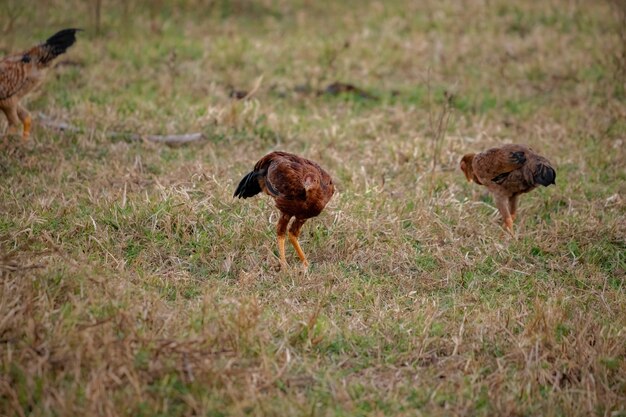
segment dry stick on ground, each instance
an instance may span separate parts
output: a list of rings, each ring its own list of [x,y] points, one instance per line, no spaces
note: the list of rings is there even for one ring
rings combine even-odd
[[[249,92],[244,90],[237,90],[231,85],[227,86],[230,90],[229,97],[233,98],[237,100],[246,100],[252,97],[258,90],[263,80],[264,74],[262,74],[256,79],[252,89]]]
[[[434,171],[439,160],[441,151],[441,146],[447,130],[452,113],[452,107],[453,95],[447,91],[444,91],[444,101],[436,126],[433,124],[432,113],[430,118],[431,130],[433,137],[433,162],[431,171]]]
[[[432,184],[432,175],[434,172],[439,161],[441,150],[441,146],[445,137],[452,114],[452,106],[454,98],[454,95],[446,90],[444,93],[444,101],[436,123],[433,108],[433,103],[434,101],[431,86],[431,71],[429,67],[427,74],[426,84],[428,93],[429,107],[429,121],[430,133],[432,137],[432,153],[431,182]]]
[[[444,93],[444,100],[436,122],[435,121],[433,109],[433,101],[431,93],[430,76],[429,72],[429,78],[427,83],[429,98],[431,102],[429,113],[429,117],[430,133],[432,137],[432,165],[430,175],[429,195],[432,196],[435,169],[440,159],[441,150],[452,115],[452,106],[454,98],[454,95],[446,90]]]
[[[225,116],[223,120],[228,124],[234,126],[238,125],[241,105],[240,106],[239,102],[243,102],[248,100],[256,94],[260,87],[264,78],[264,74],[261,74],[255,81],[252,89],[248,92],[240,92],[241,94],[246,93],[242,97],[238,98],[235,90],[231,91],[231,97],[235,98],[233,101],[232,99],[230,103],[225,109]],[[236,94],[233,96],[233,92]]]
[[[129,133],[109,131],[104,134],[110,138],[126,138],[135,141],[141,141],[146,140],[151,142],[168,144],[169,145],[179,145],[204,139],[207,137],[202,133],[200,132],[176,135],[144,135],[133,133]],[[55,120],[44,114],[39,113],[38,118],[40,126],[64,132],[83,133],[84,129],[59,121]]]
[[[244,100],[251,98],[259,89],[263,80],[265,74],[261,74],[255,81],[255,82],[252,89],[247,93],[243,99]]]

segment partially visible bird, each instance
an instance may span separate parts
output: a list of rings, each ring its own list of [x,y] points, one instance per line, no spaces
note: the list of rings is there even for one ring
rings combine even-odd
[[[29,136],[32,120],[28,111],[20,104],[20,100],[43,80],[46,71],[56,57],[66,52],[67,49],[76,42],[75,33],[81,29],[65,29],[58,32],[39,45],[21,53],[3,58],[0,62],[0,108],[6,116],[8,121],[8,128],[6,135],[17,134],[20,121],[23,125],[22,138],[26,140]]]
[[[519,195],[530,191],[540,185],[547,186],[555,183],[556,173],[550,162],[544,157],[536,153],[530,148],[524,145],[514,144],[509,144],[490,149],[478,154],[465,154],[460,163],[460,167],[469,182],[473,181],[480,185],[486,186],[492,193],[503,220],[503,227],[511,233],[513,229],[513,222],[516,216],[517,203]]]
[[[295,217],[289,228],[288,236],[305,268],[308,267],[308,261],[298,242],[298,238],[301,228],[307,219],[314,217],[320,214],[334,194],[334,187],[332,179],[329,174],[316,163],[296,155],[284,152],[276,151],[268,154],[259,160],[252,171],[242,178],[233,196],[246,199],[263,191],[274,199],[277,207],[281,213],[277,226],[278,244],[281,268],[287,266],[285,255],[285,237],[290,220]]]

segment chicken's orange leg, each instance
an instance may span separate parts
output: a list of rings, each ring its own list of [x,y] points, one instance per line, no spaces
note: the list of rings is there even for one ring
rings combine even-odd
[[[287,227],[291,216],[286,215],[282,214],[278,222],[277,227],[277,233],[278,237],[277,238],[279,253],[280,262],[281,268],[287,268],[288,266],[286,261],[285,250],[285,242]]]
[[[296,219],[292,224],[289,230],[289,239],[296,251],[303,264],[304,268],[308,268],[309,263],[299,243],[298,239],[302,225],[304,224],[306,220]]]
[[[285,250],[285,239],[286,239],[285,235],[279,235],[277,238],[278,248],[279,252],[279,256],[281,269],[284,268],[288,267],[288,265],[286,261]]]
[[[30,132],[32,123],[32,119],[30,113],[26,109],[21,106],[19,106],[17,110],[17,114],[19,118],[23,124],[23,128],[22,139],[27,140],[30,135]]]
[[[30,131],[32,122],[32,119],[30,115],[23,121],[24,125],[22,138],[25,140],[27,140],[28,139],[30,135]]]
[[[510,216],[513,221],[516,219],[516,212],[517,208],[518,196],[516,195],[510,198],[509,199],[509,210]]]
[[[513,220],[510,213],[509,208],[509,202],[508,198],[499,196],[495,196],[496,205],[503,219],[503,226],[509,233],[513,234]]]
[[[508,233],[509,232],[512,236],[513,234],[513,220],[511,216],[510,216],[506,218],[503,223],[504,227]]]
[[[14,135],[18,133],[18,128],[20,121],[18,115],[17,108],[13,107],[8,109],[4,109],[4,112],[7,118],[8,122],[8,128],[6,132],[6,137]]]

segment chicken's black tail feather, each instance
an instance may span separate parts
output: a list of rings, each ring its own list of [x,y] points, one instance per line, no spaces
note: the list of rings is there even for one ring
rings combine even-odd
[[[552,184],[555,184],[556,174],[555,170],[549,165],[545,164],[539,164],[537,171],[535,173],[534,178],[535,182],[542,185],[547,187]]]
[[[261,192],[262,191],[258,180],[259,172],[252,171],[243,177],[234,193],[233,197],[246,198],[252,197]]]
[[[68,29],[64,29],[56,33],[46,40],[46,41],[43,45],[45,49],[45,54],[41,58],[41,63],[47,63],[63,53],[76,42],[76,32],[83,29],[70,28]]]

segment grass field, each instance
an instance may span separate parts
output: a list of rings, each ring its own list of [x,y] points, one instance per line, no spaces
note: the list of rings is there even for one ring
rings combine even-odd
[[[0,1],[0,53],[22,50],[65,27],[83,27],[77,42],[26,105],[31,111],[81,128],[81,132],[57,132],[36,122],[31,140],[23,146],[16,138],[0,154],[0,416],[126,415],[131,416],[486,416],[626,416],[626,27],[619,1],[398,0],[361,2],[253,0],[103,2],[97,18],[97,0]],[[244,201],[231,198],[236,184],[261,156],[278,148],[316,160],[333,175],[338,190],[323,214],[304,225],[301,243],[312,265],[305,274],[288,244],[290,270],[278,271],[275,225],[278,213],[267,195]],[[509,142],[527,143],[554,162],[558,184],[523,195],[514,238],[505,234],[487,189],[466,182],[457,165],[462,154]],[[206,140],[176,147],[109,136],[111,131],[143,134],[205,133]],[[317,94],[335,80],[353,84],[374,96]],[[229,98],[231,89],[250,91],[258,80],[260,88],[249,101]]]

